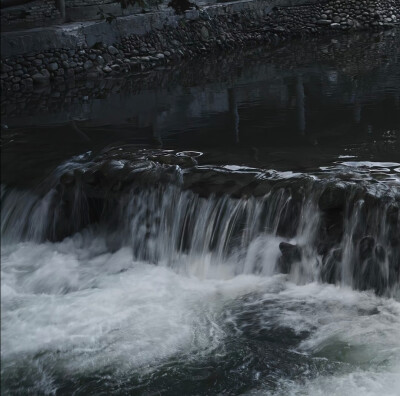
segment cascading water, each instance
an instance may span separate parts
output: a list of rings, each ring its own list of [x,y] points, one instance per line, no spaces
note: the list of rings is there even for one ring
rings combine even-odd
[[[97,157],[87,154],[62,165],[33,191],[23,191],[5,186],[1,189],[2,207],[2,385],[5,392],[28,392],[44,394],[94,393],[98,383],[107,392],[138,393],[167,388],[166,394],[188,393],[192,382],[199,382],[199,394],[207,394],[212,377],[216,384],[213,392],[221,392],[228,383],[238,392],[282,394],[321,394],[329,389],[336,395],[348,388],[350,395],[369,382],[371,395],[383,387],[394,396],[400,387],[396,373],[400,366],[400,345],[395,335],[400,325],[399,287],[400,283],[400,225],[398,164],[376,164],[380,177],[386,172],[384,182],[369,177],[364,164],[337,163],[334,167],[307,173],[294,173],[233,166],[196,166],[195,154],[152,150],[122,151],[115,149]],[[387,337],[377,343],[376,331],[385,333]],[[180,378],[181,385],[174,387],[169,378]]]
[[[317,281],[335,283],[361,289],[375,289],[378,293],[392,295],[398,291],[400,271],[399,237],[400,229],[399,191],[396,185],[356,185],[353,180],[346,182],[331,178],[323,179],[314,175],[297,174],[291,177],[249,168],[230,170],[208,169],[202,178],[208,179],[216,174],[234,184],[236,177],[247,175],[246,195],[241,191],[234,197],[224,191],[224,183],[220,192],[192,192],[202,188],[204,181],[195,180],[189,190],[181,188],[191,180],[192,168],[181,169],[176,164],[165,166],[150,161],[139,164],[114,161],[106,164],[114,182],[122,190],[116,193],[115,185],[109,186],[107,180],[96,192],[87,180],[98,171],[98,164],[73,162],[59,167],[51,179],[41,187],[41,195],[19,192],[2,187],[2,233],[5,241],[32,241],[59,240],[86,227],[93,233],[101,233],[113,250],[126,246],[131,248],[135,259],[170,267],[176,270],[209,278],[216,271],[228,271],[229,275],[250,274],[271,275],[276,272],[290,273],[294,281],[303,283]],[[128,185],[121,178],[136,172],[135,178],[153,173],[155,186],[133,178]],[[265,185],[263,194],[256,197],[249,195],[261,185]],[[170,152],[170,162],[177,158]],[[197,263],[195,270],[187,263]],[[195,171],[204,171],[200,166]]]

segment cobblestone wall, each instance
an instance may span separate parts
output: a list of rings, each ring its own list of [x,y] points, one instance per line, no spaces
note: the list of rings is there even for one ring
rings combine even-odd
[[[260,6],[264,3],[246,3],[254,7],[232,12],[232,8],[209,8],[201,10],[193,10],[185,16],[172,18],[170,25],[164,24],[161,30],[154,27],[145,34],[130,34],[126,32],[112,46],[101,41],[108,38],[110,34],[96,35],[96,43],[90,47],[87,43],[89,38],[88,30],[82,33],[86,41],[74,48],[64,48],[52,49],[1,60],[1,91],[16,91],[32,89],[33,85],[45,85],[50,83],[63,84],[68,80],[81,80],[141,71],[160,65],[198,56],[205,56],[210,53],[234,48],[261,45],[274,45],[281,40],[285,40],[295,37],[319,34],[337,34],[344,31],[391,29],[400,23],[400,5],[398,0],[344,0],[332,0],[326,3],[306,5],[299,7],[276,8],[271,12]],[[136,17],[129,17],[129,27],[133,30]],[[121,26],[116,25],[116,29],[121,32]]]

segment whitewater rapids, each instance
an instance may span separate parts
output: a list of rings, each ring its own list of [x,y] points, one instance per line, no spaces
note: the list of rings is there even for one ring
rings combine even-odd
[[[366,275],[361,267],[356,274],[350,262],[357,257],[357,246],[349,244],[364,219],[360,211],[354,210],[344,226],[343,239],[337,243],[345,253],[341,259],[341,275],[330,284],[322,281],[316,261],[318,253],[314,246],[322,218],[318,208],[318,194],[302,202],[294,237],[283,237],[279,230],[279,220],[285,217],[285,206],[293,197],[279,190],[265,198],[198,197],[193,192],[182,192],[175,186],[159,190],[146,190],[130,195],[116,209],[100,212],[112,220],[90,225],[77,223],[81,229],[59,240],[46,238],[47,232],[60,218],[59,199],[53,186],[41,197],[24,192],[3,190],[1,266],[1,394],[69,395],[106,394],[175,394],[324,395],[341,395],[396,396],[400,394],[400,304],[395,283],[389,284],[385,293],[357,289],[352,277],[357,280]],[[282,242],[299,244],[305,253],[287,274],[277,272]],[[389,257],[394,262],[397,246],[389,237],[393,227],[385,223],[376,229],[375,239],[391,253],[380,264],[389,277]],[[88,202],[79,186],[75,190],[74,213],[85,217]],[[386,204],[368,214],[372,226],[388,208]]]
[[[400,391],[400,302],[379,297],[370,292],[360,292],[331,285],[316,284],[296,285],[282,275],[266,276],[244,275],[206,279],[192,275],[175,273],[171,268],[134,261],[131,249],[123,248],[113,253],[108,252],[103,240],[82,233],[58,243],[38,243],[24,242],[2,248],[2,381],[5,394],[14,392],[40,394],[67,393],[72,384],[86,378],[80,394],[102,383],[105,391],[123,391],[123,383],[131,381],[129,392],[140,391],[144,384],[162,373],[164,365],[186,366],[207,366],[207,361],[215,359],[230,361],[242,376],[252,376],[246,391],[251,394],[336,395],[398,395]],[[279,360],[277,367],[263,367],[249,349],[249,356],[231,357],[236,340],[250,338],[275,338],[280,351],[294,357],[272,356],[270,364]],[[294,358],[298,366],[288,379],[286,371]],[[199,377],[212,375],[212,368],[206,367]],[[199,263],[191,261],[188,265],[196,274]],[[284,339],[289,332],[291,343]]]

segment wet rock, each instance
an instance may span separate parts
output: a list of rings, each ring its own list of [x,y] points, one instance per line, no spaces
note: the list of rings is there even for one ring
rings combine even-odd
[[[64,184],[62,185],[70,186],[74,184],[75,182],[75,177],[73,173],[71,172],[66,172],[68,173],[64,173],[60,178],[60,183]]]
[[[251,196],[252,195],[256,197],[262,197],[268,194],[271,190],[271,184],[266,181],[255,181],[254,184],[249,184],[249,188],[252,192]]]
[[[102,56],[97,56],[96,61],[100,66],[101,64],[101,66],[105,64],[105,60],[104,59]]]
[[[209,38],[209,33],[208,29],[204,26],[202,26],[201,31],[201,37],[203,41],[207,41]]]
[[[40,85],[44,85],[49,83],[49,77],[44,75],[41,73],[37,73],[32,76],[33,83]]]
[[[354,283],[356,287],[361,290],[373,290],[378,294],[382,294],[387,289],[390,279],[388,276],[391,272],[387,273],[385,261],[386,257],[386,253],[384,249],[381,245],[377,244],[375,238],[371,236],[366,236],[359,241],[358,246],[358,260],[355,260],[353,272]]]
[[[359,250],[359,258],[362,262],[368,259],[372,256],[375,246],[375,239],[371,236],[366,236],[360,240],[359,245],[358,252]]]
[[[317,25],[326,26],[326,25],[330,25],[332,22],[332,20],[325,19],[321,19],[317,21]]]
[[[1,73],[8,73],[12,71],[13,69],[12,67],[6,64],[2,63],[1,66]]]
[[[111,46],[108,47],[108,51],[110,55],[115,55],[119,54],[119,50],[115,47],[111,45]]]
[[[50,79],[50,74],[48,70],[46,69],[42,69],[41,72],[44,77],[45,75],[45,77]]]
[[[89,70],[89,69],[93,68],[94,65],[92,61],[90,60],[86,61],[84,64],[84,68],[85,70]]]
[[[54,62],[52,64],[51,62],[48,66],[48,70],[53,72],[58,70],[59,66],[58,63]]]
[[[95,186],[96,185],[100,185],[102,180],[104,179],[104,176],[102,172],[96,168],[94,168],[85,172],[82,177],[83,182],[89,185]]]
[[[284,242],[280,242],[279,248],[282,254],[278,261],[278,268],[281,273],[289,273],[293,264],[301,261],[302,257],[301,249],[296,245]]]
[[[302,208],[302,204],[301,199],[296,199],[292,194],[292,199],[288,199],[287,203],[284,208],[280,216],[278,225],[277,230],[277,235],[286,238],[291,238],[295,236],[297,231],[298,226],[300,221],[300,217]]]
[[[328,185],[325,189],[321,195],[318,202],[319,207],[322,211],[342,209],[344,208],[346,201],[346,191],[343,186],[335,185]]]

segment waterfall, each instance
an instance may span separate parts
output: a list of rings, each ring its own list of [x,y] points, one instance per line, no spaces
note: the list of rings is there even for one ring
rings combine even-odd
[[[268,178],[251,175],[253,191],[257,190],[253,179],[268,185],[263,194],[252,195],[248,186],[246,195],[236,196],[225,191],[200,193],[194,185],[186,189],[188,175],[181,168],[171,165],[167,167],[141,166],[135,168],[153,175],[150,181],[138,176],[122,189],[115,189],[115,182],[121,184],[115,172],[125,167],[114,160],[114,172],[110,172],[114,184],[109,188],[93,188],[93,177],[88,178],[91,164],[80,165],[75,161],[61,167],[35,191],[21,191],[3,185],[1,190],[2,206],[1,231],[4,244],[26,241],[44,242],[60,240],[84,229],[104,236],[111,251],[127,246],[131,248],[135,259],[170,267],[177,271],[202,277],[230,277],[242,274],[272,275],[277,272],[287,273],[297,284],[317,281],[349,286],[362,290],[374,289],[378,294],[393,295],[398,292],[400,271],[400,216],[398,188],[383,190],[374,185],[363,188],[352,182],[324,180],[313,177],[280,177],[274,174]]]

